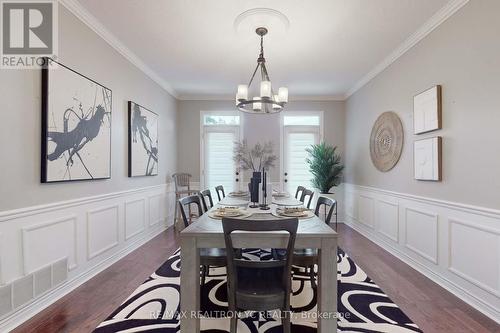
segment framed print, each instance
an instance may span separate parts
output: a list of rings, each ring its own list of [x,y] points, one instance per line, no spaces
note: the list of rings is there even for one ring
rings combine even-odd
[[[87,180],[106,179],[111,177],[111,129],[112,91],[99,83],[47,57],[42,70],[42,122],[41,155],[41,182],[46,183]]]
[[[436,181],[442,181],[442,139],[440,136],[414,141],[414,171],[415,179],[419,180]]]
[[[128,105],[129,133],[129,155],[128,159],[129,171],[129,177],[142,176],[154,176],[158,174],[158,116],[159,115],[129,100]]]
[[[413,117],[414,121],[414,134],[419,134],[428,132],[442,128],[442,110],[441,89],[441,85],[436,85],[415,96],[413,101],[414,107]]]

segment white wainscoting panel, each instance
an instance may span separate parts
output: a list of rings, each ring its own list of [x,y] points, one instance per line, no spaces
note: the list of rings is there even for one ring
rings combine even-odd
[[[374,212],[375,205],[374,200],[373,198],[365,195],[359,195],[359,221],[369,227],[373,229],[375,227],[374,224],[375,217]]]
[[[153,226],[159,223],[162,219],[161,204],[163,196],[162,194],[157,194],[152,196],[151,195],[148,199],[149,205],[149,226]]]
[[[449,220],[449,270],[455,274],[480,287],[500,297],[500,231],[489,228],[478,226],[472,223],[456,219],[450,218]]]
[[[145,198],[133,200],[125,202],[125,241],[139,234],[145,230],[145,213],[146,215],[145,206]]]
[[[375,188],[350,184],[344,184],[346,218],[345,223],[376,243],[398,258],[491,318],[500,323],[500,210],[487,208],[423,197]]]
[[[354,192],[352,191],[345,190],[345,200],[344,198],[345,206],[345,212],[346,216],[356,219],[358,218],[356,206],[357,202]]]
[[[413,208],[406,207],[405,212],[405,246],[419,255],[435,264],[438,264],[438,215],[435,213],[425,211]]]
[[[76,256],[76,222],[77,218],[75,214],[70,216],[25,227],[22,228],[23,266],[25,275],[29,274],[37,270],[63,258],[67,256],[69,264],[69,270],[73,270],[77,267]]]
[[[118,245],[119,241],[119,205],[113,205],[111,206],[103,207],[89,211],[87,214],[87,259],[90,260]]]
[[[377,214],[376,225],[377,223],[379,233],[385,236],[391,240],[397,243],[399,242],[399,205],[396,203],[380,199],[375,202],[377,202],[377,209],[376,207]]]
[[[0,332],[8,332],[132,251],[151,239],[173,224],[174,195],[171,183],[151,186],[110,193],[0,212],[0,287],[0,294],[7,295],[13,290],[12,296],[13,302],[0,302]],[[4,252],[8,247],[9,253]]]

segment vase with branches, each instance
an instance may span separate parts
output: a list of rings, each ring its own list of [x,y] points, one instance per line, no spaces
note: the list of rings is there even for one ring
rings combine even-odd
[[[278,157],[274,153],[274,147],[273,142],[269,141],[262,144],[260,143],[255,144],[253,147],[249,147],[245,139],[244,141],[235,143],[234,154],[233,159],[243,171],[251,170],[254,172],[261,172],[263,169],[268,170],[273,167]]]
[[[341,159],[340,154],[336,153],[337,146],[328,145],[324,142],[321,143],[313,145],[306,149],[308,156],[305,160],[309,167],[309,170],[313,176],[312,183],[315,188],[319,189],[322,194],[328,194],[331,188],[340,185],[342,174],[344,167],[341,163]]]

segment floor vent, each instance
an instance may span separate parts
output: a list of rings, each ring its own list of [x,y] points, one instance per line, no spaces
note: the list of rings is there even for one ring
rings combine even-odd
[[[0,318],[10,313],[16,309],[30,302],[37,297],[52,289],[67,280],[68,274],[68,259],[64,258],[49,265],[41,268],[29,274],[0,287]]]

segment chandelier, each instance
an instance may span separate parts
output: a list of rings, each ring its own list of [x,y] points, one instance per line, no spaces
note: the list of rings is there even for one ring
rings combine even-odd
[[[280,112],[288,101],[288,89],[285,87],[280,87],[277,94],[274,93],[265,63],[263,44],[263,37],[267,34],[268,30],[264,27],[260,27],[256,29],[256,33],[260,36],[260,53],[257,61],[257,65],[247,86],[243,84],[239,85],[236,96],[236,106],[241,111],[258,114],[267,114]],[[249,89],[251,86],[255,76],[260,68],[261,81],[260,84],[260,95],[249,99]]]

